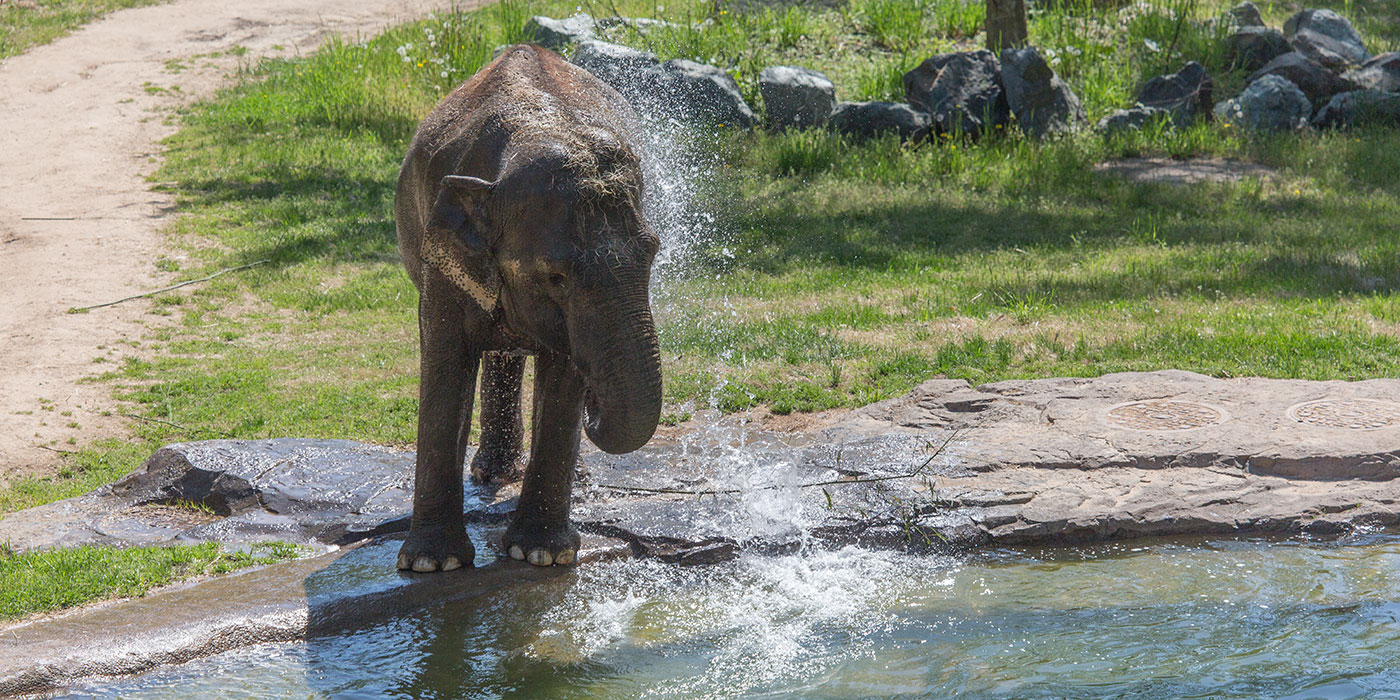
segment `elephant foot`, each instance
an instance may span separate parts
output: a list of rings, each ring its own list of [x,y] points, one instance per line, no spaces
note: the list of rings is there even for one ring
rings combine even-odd
[[[422,573],[453,570],[464,567],[472,567],[475,555],[474,548],[461,525],[453,527],[412,527],[408,537],[402,546],[397,559],[397,569]]]
[[[470,472],[473,480],[484,486],[498,486],[517,481],[523,477],[525,460],[521,449],[483,448],[478,449],[470,464]]]
[[[543,524],[526,522],[517,518],[509,527],[503,540],[504,549],[512,559],[521,560],[537,566],[566,565],[576,560],[580,545],[580,534],[567,519],[557,523]]]

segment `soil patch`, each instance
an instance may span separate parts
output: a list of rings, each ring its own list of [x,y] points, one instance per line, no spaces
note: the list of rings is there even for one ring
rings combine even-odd
[[[116,12],[57,41],[0,63],[0,172],[5,173],[5,187],[0,190],[0,270],[4,270],[6,298],[0,324],[0,483],[18,476],[53,472],[63,451],[99,438],[128,435],[129,427],[106,385],[81,382],[133,354],[146,331],[173,318],[152,314],[152,301],[139,300],[82,314],[66,313],[71,308],[110,301],[167,285],[175,277],[156,268],[162,253],[177,257],[160,233],[174,207],[171,195],[152,191],[146,179],[159,164],[159,141],[176,129],[169,113],[181,103],[213,93],[240,66],[267,56],[312,53],[330,33],[367,33],[450,4],[444,0],[302,0],[298,2],[179,0],[168,4]]]

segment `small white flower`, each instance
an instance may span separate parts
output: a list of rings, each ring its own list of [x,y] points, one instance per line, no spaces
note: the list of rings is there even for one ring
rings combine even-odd
[[[1150,39],[1144,39],[1144,44],[1146,48],[1155,53],[1160,51],[1160,45],[1156,42]]]

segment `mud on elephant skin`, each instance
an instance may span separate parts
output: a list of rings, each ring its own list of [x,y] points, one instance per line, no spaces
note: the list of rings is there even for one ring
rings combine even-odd
[[[521,379],[525,354],[536,356],[532,441],[516,511],[502,545],[511,556],[539,565],[566,564],[575,559],[580,539],[568,516],[581,427],[598,447],[613,454],[633,451],[650,440],[658,421],[662,402],[659,351],[648,298],[650,269],[660,241],[642,217],[642,176],[637,117],[617,92],[545,49],[522,45],[510,48],[442,101],[421,123],[400,171],[395,203],[398,243],[406,269],[419,291],[421,374],[416,480],[410,534],[401,551],[398,567],[423,572],[470,566],[474,553],[462,520],[463,465],[478,372],[482,375],[481,448],[470,469],[474,478],[488,482],[511,478],[522,452]]]

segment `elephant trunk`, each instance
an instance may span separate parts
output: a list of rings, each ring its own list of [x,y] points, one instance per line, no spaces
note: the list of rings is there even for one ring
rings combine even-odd
[[[584,408],[584,427],[589,439],[603,451],[614,454],[631,452],[643,446],[653,435],[659,420],[662,404],[662,385],[659,348],[644,281],[638,291],[632,291],[622,301],[593,316],[592,323],[577,324],[571,333],[574,360],[588,383]]]

